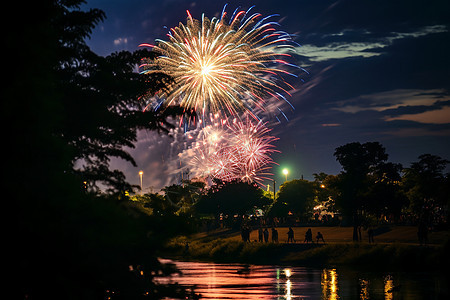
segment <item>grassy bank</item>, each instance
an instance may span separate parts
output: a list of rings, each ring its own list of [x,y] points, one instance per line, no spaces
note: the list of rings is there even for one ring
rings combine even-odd
[[[166,249],[165,255],[187,260],[199,260],[219,262],[234,262],[260,264],[282,264],[323,267],[342,265],[357,266],[367,268],[400,269],[404,270],[411,269],[421,269],[425,270],[436,269],[448,269],[450,265],[448,255],[450,248],[448,242],[426,246],[409,243],[389,242],[381,242],[374,244],[348,242],[350,241],[332,242],[324,245],[296,243],[292,244],[282,243],[261,243],[255,242],[245,243],[240,240],[238,233],[226,232],[217,232],[206,235],[199,235],[191,237],[178,237],[170,241]],[[189,242],[189,248],[186,252],[186,242]]]

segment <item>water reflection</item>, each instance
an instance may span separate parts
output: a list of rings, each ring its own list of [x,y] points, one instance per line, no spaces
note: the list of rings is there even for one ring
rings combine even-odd
[[[292,283],[290,279],[290,278],[292,274],[292,270],[287,268],[285,269],[284,270],[285,277],[286,279],[286,284],[285,282],[286,287],[285,292],[284,299],[291,300],[293,295],[292,294],[291,287],[292,289]]]
[[[313,299],[408,299],[437,298],[441,295],[447,295],[448,287],[441,284],[442,279],[429,275],[423,278],[423,273],[400,273],[396,275],[390,274],[359,272],[331,268],[323,270],[300,267],[287,267],[252,265],[203,263],[199,262],[175,262],[178,268],[183,272],[183,276],[174,275],[171,279],[160,279],[159,282],[176,282],[185,286],[195,286],[195,291],[202,295],[202,299],[268,299],[289,300],[306,298]],[[436,290],[436,288],[444,286],[446,290]],[[401,285],[398,278],[403,281]]]
[[[394,288],[393,279],[391,275],[387,275],[384,279],[384,290],[385,300],[392,300],[393,298],[393,294]]]
[[[336,270],[337,269],[324,269],[322,272],[321,280],[322,292],[322,298],[325,299],[335,300],[339,299],[338,290],[339,290],[338,285],[338,276]]]
[[[359,283],[360,291],[359,295],[361,300],[366,300],[370,299],[369,286],[369,280],[361,279],[359,279]]]

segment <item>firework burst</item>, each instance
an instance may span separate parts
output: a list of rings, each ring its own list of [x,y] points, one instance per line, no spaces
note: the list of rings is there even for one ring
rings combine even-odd
[[[275,150],[274,147],[273,142],[278,139],[273,136],[269,135],[270,130],[260,121],[254,124],[248,119],[244,122],[234,122],[232,126],[229,126],[232,138],[230,144],[233,145],[234,155],[241,166],[240,171],[240,177],[249,181],[256,179],[266,171],[270,167],[273,162],[270,156]]]
[[[167,105],[176,104],[199,113],[203,116],[208,113],[219,114],[225,119],[230,116],[237,117],[244,111],[258,119],[253,112],[257,110],[266,110],[267,102],[275,99],[287,102],[286,96],[293,87],[283,79],[287,75],[297,76],[285,70],[286,66],[299,68],[288,62],[290,55],[286,53],[286,48],[291,48],[293,42],[290,35],[275,28],[279,25],[269,20],[273,15],[263,18],[260,13],[251,13],[252,7],[246,11],[240,11],[236,9],[231,18],[227,18],[226,4],[220,17],[210,19],[202,15],[201,20],[194,19],[187,10],[188,15],[186,24],[181,23],[168,33],[169,41],[156,40],[157,45],[141,44],[152,48],[159,55],[155,60],[144,59],[140,67],[141,73],[162,72],[174,78],[174,84],[166,91],[161,92],[158,96],[165,101]]]
[[[184,116],[179,119],[189,143],[184,143],[184,150],[178,153],[179,166],[177,172],[187,167],[194,177],[209,177],[228,181],[237,179],[248,182],[262,182],[274,162],[271,158],[271,154],[276,151],[273,143],[277,140],[261,120],[260,112],[268,112],[276,117],[280,114],[287,118],[280,108],[283,103],[287,103],[293,108],[287,99],[294,87],[286,81],[289,76],[299,77],[288,70],[295,68],[305,70],[289,62],[291,58],[289,52],[296,44],[288,33],[278,30],[279,24],[271,20],[278,15],[264,17],[259,13],[252,13],[253,6],[246,11],[235,10],[228,18],[225,5],[219,18],[210,19],[202,15],[200,20],[194,19],[187,10],[187,21],[169,30],[168,40],[156,40],[156,45],[140,44],[149,47],[158,55],[153,59],[143,59],[140,68],[141,74],[162,73],[171,77],[173,81],[170,86],[148,99],[148,109],[156,110],[172,105],[178,105],[184,108],[185,112],[194,113],[198,116],[192,124]]]
[[[268,175],[267,171],[273,162],[271,158],[271,154],[276,151],[273,143],[278,139],[270,134],[270,130],[261,121],[257,122],[252,122],[247,117],[245,121],[234,119],[232,123],[224,126],[208,126],[203,129],[195,145],[190,149],[195,155],[189,156],[187,162],[197,176],[204,177],[208,176],[226,181],[237,179],[249,182],[255,181],[260,182]]]

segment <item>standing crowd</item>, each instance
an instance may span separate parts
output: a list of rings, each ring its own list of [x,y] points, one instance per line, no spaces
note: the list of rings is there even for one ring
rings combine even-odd
[[[267,243],[269,240],[269,232],[267,228],[262,229],[262,227],[259,227],[258,232],[258,240],[259,242],[263,242],[263,241]],[[278,232],[276,228],[272,227],[271,231],[272,233],[272,242],[277,243],[278,243]]]
[[[265,242],[265,243],[269,242],[269,231],[267,227],[263,228],[261,225],[258,229],[258,242]],[[250,242],[250,238],[251,228],[247,225],[243,225],[241,228],[241,237],[244,242]],[[272,235],[271,241],[275,243],[279,243],[279,238],[278,231],[275,227],[271,227],[271,237]],[[290,226],[287,233],[287,243],[296,243],[294,235],[294,230]],[[313,236],[311,228],[306,231],[305,236],[304,243],[313,243]],[[325,241],[322,233],[317,232],[316,239],[316,243],[319,243],[321,240],[325,245]]]

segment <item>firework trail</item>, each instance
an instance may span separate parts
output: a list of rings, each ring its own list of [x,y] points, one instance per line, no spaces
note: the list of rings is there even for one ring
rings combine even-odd
[[[243,111],[258,119],[254,112],[260,110],[265,111],[267,107],[267,102],[277,100],[289,103],[286,97],[294,88],[283,78],[287,76],[298,76],[285,70],[286,66],[300,68],[288,62],[290,55],[286,53],[288,48],[292,48],[293,41],[290,35],[285,32],[277,30],[278,23],[269,20],[277,15],[272,15],[264,17],[259,13],[251,13],[253,6],[246,11],[235,10],[232,16],[228,19],[225,5],[220,18],[215,18],[210,19],[202,15],[201,20],[194,19],[187,10],[188,15],[186,25],[180,22],[179,26],[172,28],[168,34],[169,41],[156,40],[157,45],[143,44],[139,45],[152,47],[159,55],[155,60],[144,59],[140,67],[141,73],[161,72],[174,78],[174,84],[170,86],[168,91],[163,91],[158,95],[159,99],[163,99],[166,105],[180,105],[188,110],[194,109],[202,119],[210,113],[219,115],[225,119],[231,116],[238,118]]]

